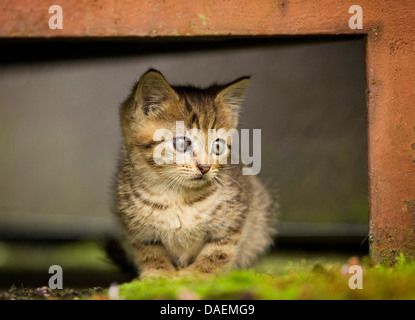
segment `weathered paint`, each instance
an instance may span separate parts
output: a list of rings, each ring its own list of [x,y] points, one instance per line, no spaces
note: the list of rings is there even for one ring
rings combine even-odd
[[[363,8],[364,22],[362,30],[350,30],[348,24],[350,16],[348,9],[356,1],[340,0],[316,0],[312,1],[290,0],[213,0],[196,1],[178,0],[148,1],[126,0],[58,0],[54,1],[40,0],[2,0],[2,9],[0,13],[0,37],[9,38],[48,37],[129,37],[224,35],[298,35],[337,34],[367,34],[367,89],[369,146],[370,208],[370,238],[372,258],[377,262],[392,261],[399,252],[415,258],[415,105],[415,0],[390,1],[378,0],[361,0],[357,2]],[[63,30],[50,30],[48,26],[49,17],[48,8],[54,4],[62,5],[64,15]]]

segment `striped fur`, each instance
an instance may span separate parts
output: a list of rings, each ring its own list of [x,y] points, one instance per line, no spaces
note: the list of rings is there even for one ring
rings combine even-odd
[[[134,87],[132,93],[122,105],[120,114],[124,141],[116,186],[115,210],[128,241],[133,261],[143,277],[173,272],[180,268],[184,272],[203,272],[210,273],[231,267],[249,267],[271,244],[275,232],[269,195],[255,176],[242,176],[240,165],[212,163],[208,172],[200,179],[201,173],[197,167],[210,157],[209,146],[196,154],[196,163],[157,165],[153,159],[153,150],[160,142],[153,142],[153,133],[160,128],[166,128],[175,133],[175,121],[184,121],[186,128],[201,129],[206,136],[208,130],[222,128],[227,131],[238,126],[238,114],[245,89],[249,82],[249,78],[241,78],[225,86],[214,85],[206,89],[190,87],[171,87],[159,71],[149,70]],[[230,151],[225,156],[230,161]]]

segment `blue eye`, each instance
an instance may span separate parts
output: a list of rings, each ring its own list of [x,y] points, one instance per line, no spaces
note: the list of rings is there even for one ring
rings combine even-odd
[[[221,155],[225,153],[226,149],[226,145],[225,141],[221,139],[217,139],[212,145],[212,153],[216,154],[217,155]]]
[[[178,137],[173,139],[173,144],[176,151],[181,152],[185,152],[191,144],[191,140],[185,137]]]

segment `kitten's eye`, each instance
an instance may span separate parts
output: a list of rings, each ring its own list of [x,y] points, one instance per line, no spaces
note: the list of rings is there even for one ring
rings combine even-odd
[[[191,142],[188,138],[182,137],[177,137],[179,138],[174,138],[173,141],[174,148],[179,152],[185,152],[191,144]]]
[[[217,155],[222,155],[226,150],[226,145],[225,141],[221,139],[218,139],[213,143],[212,148],[212,153],[216,154]]]

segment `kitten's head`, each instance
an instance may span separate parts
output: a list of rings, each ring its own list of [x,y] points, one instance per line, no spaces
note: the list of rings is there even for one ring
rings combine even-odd
[[[156,182],[165,181],[166,186],[173,185],[194,188],[200,187],[213,181],[221,170],[231,165],[231,132],[237,128],[239,112],[245,91],[250,82],[249,77],[240,78],[226,85],[214,85],[205,89],[201,89],[189,86],[170,86],[162,74],[156,70],[150,69],[140,79],[134,87],[131,95],[123,104],[121,108],[121,122],[126,151],[135,167],[142,170]],[[174,159],[173,163],[167,163],[166,159]],[[172,134],[162,134],[168,131]],[[159,139],[154,140],[158,135]]]

